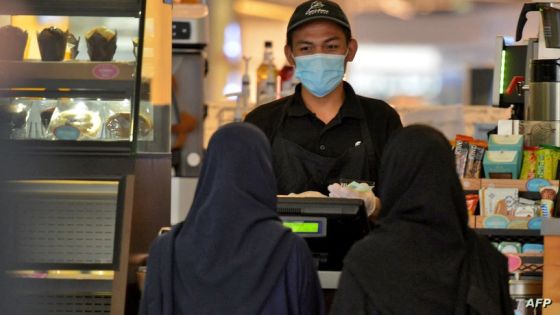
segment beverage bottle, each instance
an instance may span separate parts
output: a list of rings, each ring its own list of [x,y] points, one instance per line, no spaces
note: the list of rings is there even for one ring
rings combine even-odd
[[[277,98],[277,92],[278,72],[274,64],[272,46],[272,41],[266,41],[265,46],[263,60],[257,70],[257,106],[274,100]]]
[[[280,86],[280,97],[284,97],[293,94],[295,91],[295,86],[297,85],[297,81],[295,78],[295,69],[291,64],[286,63],[280,71],[280,75],[279,73],[281,83]]]

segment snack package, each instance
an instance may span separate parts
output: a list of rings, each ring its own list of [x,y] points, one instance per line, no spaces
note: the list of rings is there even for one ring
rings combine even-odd
[[[47,137],[60,140],[95,140],[100,138],[101,124],[101,117],[102,103],[82,100],[69,100],[63,101],[61,100],[53,114],[48,129]]]
[[[541,148],[550,150],[550,155],[552,168],[551,172],[552,178],[549,179],[558,179],[558,163],[560,159],[560,148],[555,146],[547,145],[541,145]]]
[[[550,179],[548,180],[554,179],[555,175],[553,172],[553,150],[548,148],[541,147],[536,151],[537,161],[537,165],[536,178]]]
[[[537,155],[536,153],[539,147],[525,147],[523,153],[523,159],[521,172],[520,179],[530,179],[537,178]]]
[[[0,43],[4,43],[2,49],[0,49],[0,60],[23,60],[25,49],[27,45],[28,37],[28,33],[18,27],[10,25],[0,27]]]
[[[556,200],[556,196],[558,191],[558,186],[545,186],[540,188],[541,202],[540,201],[541,211],[541,216],[549,218],[553,216],[554,206],[554,201]]]
[[[106,113],[106,117],[103,124],[104,130],[104,139],[113,140],[128,140],[131,136],[131,123],[132,119],[131,112],[131,104],[129,100],[122,101],[111,101],[105,102]],[[139,116],[138,139],[143,140],[150,140],[153,136],[153,112],[150,103],[141,102]]]
[[[465,196],[468,213],[470,215],[475,215],[475,213],[478,203],[479,199],[479,195],[475,194],[469,194]]]
[[[466,167],[465,168],[465,173],[464,178],[480,178],[481,168],[482,162],[484,155],[484,153],[487,147],[487,142],[483,141],[476,140],[469,144],[469,148]]]
[[[88,54],[91,61],[112,61],[114,55],[117,47],[116,42],[117,36],[117,32],[109,29],[103,26],[104,27],[98,27],[91,30],[86,34],[86,41],[88,49]]]
[[[474,140],[470,137],[461,135],[457,135],[455,141],[455,147],[454,151],[456,164],[456,171],[459,177],[462,178],[464,177],[469,151],[470,145],[469,147],[469,142]]]
[[[536,216],[539,212],[539,208],[538,204],[534,201],[529,199],[522,198],[519,198],[519,202],[515,205],[514,210],[514,214],[512,214],[516,217],[532,217]]]
[[[518,188],[499,188],[489,187],[480,190],[479,192],[481,203],[481,215],[486,216],[497,214],[506,216],[513,215],[515,210],[515,206],[518,201]]]

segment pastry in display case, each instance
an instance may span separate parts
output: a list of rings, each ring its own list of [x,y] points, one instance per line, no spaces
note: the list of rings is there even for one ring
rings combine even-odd
[[[106,112],[106,117],[104,125],[104,135],[107,139],[116,140],[121,140],[130,138],[131,132],[131,123],[130,102],[127,100],[119,102],[110,102],[105,106]],[[149,106],[145,106],[145,103],[141,102],[140,111],[138,115],[138,138],[144,140],[149,139],[153,132],[153,116]]]
[[[86,39],[88,50],[88,54],[91,61],[111,61],[115,53],[117,47],[116,43],[117,39],[117,32],[107,28],[103,26],[104,27],[97,27],[89,31],[86,35]]]
[[[0,43],[11,43],[8,45],[1,45],[4,46],[0,50],[0,60],[22,60],[27,43],[28,39],[28,33],[20,28],[10,25],[0,27]]]
[[[53,114],[49,126],[47,136],[51,136],[55,139],[62,140],[91,140],[100,138],[101,122],[101,105],[97,102],[88,102],[81,100],[71,100],[67,102],[60,102]]]
[[[9,99],[4,99],[4,104],[0,105],[0,133],[3,137],[13,139],[21,139],[25,137],[25,128],[27,123],[29,111],[29,107],[24,101],[19,99],[15,99],[12,101]]]
[[[67,43],[68,31],[64,32],[59,28],[51,26],[42,30],[37,36],[38,43],[41,56],[42,61],[61,61],[64,59]]]

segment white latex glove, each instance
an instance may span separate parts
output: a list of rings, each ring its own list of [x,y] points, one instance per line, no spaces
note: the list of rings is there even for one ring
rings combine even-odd
[[[319,192],[315,191],[306,191],[298,194],[294,193],[291,193],[287,196],[292,197],[322,197],[326,198],[327,196]]]
[[[376,198],[373,192],[370,187],[366,185],[367,189],[363,189],[363,187],[358,187],[352,188],[352,186],[343,187],[339,183],[335,183],[328,186],[329,193],[329,197],[344,198],[362,199],[367,212],[368,217],[372,215],[375,211],[376,207]]]

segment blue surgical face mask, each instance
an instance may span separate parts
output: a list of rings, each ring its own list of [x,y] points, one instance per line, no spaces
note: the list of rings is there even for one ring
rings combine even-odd
[[[345,55],[327,54],[315,54],[311,55],[294,57],[295,63],[296,64],[295,73],[296,78],[301,81],[304,87],[314,95],[318,97],[322,97],[333,91],[339,84],[342,80],[344,75]]]

